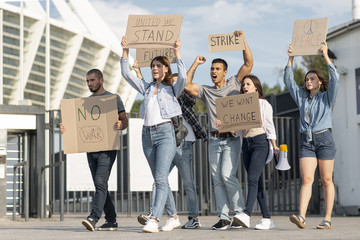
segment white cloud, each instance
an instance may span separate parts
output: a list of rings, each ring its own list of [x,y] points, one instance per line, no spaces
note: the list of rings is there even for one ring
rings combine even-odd
[[[90,1],[94,7],[109,26],[113,31],[116,36],[120,39],[125,35],[128,17],[128,15],[133,14],[145,15],[149,14],[153,14],[148,10],[144,8],[140,7],[129,2],[125,2],[116,0],[104,1],[106,0],[90,0]]]

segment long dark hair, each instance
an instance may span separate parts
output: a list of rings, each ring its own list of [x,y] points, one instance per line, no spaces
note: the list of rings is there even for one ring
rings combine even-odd
[[[152,68],[153,62],[156,61],[160,62],[163,65],[168,68],[168,72],[165,75],[165,77],[163,81],[162,82],[167,85],[172,86],[172,77],[173,75],[171,69],[170,62],[167,57],[163,56],[157,56],[151,61],[150,68]],[[154,78],[153,81],[156,81]]]
[[[308,71],[305,75],[304,80],[304,89],[307,93],[311,92],[306,88],[306,78],[309,73],[313,73],[316,74],[319,80],[322,84],[321,83],[320,90],[321,92],[325,92],[327,90],[328,86],[328,82],[325,78],[322,72],[318,70],[312,70]]]
[[[251,79],[253,83],[256,88],[258,93],[259,99],[265,99],[263,92],[262,84],[261,83],[257,76],[253,75],[249,74],[251,75],[248,75],[244,76],[242,80],[241,81],[241,86],[240,93],[244,93],[243,88],[244,84],[244,80],[247,78]]]

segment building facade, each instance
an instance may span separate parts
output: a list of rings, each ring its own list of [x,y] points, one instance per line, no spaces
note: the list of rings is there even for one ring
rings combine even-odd
[[[337,149],[334,170],[334,181],[336,189],[336,203],[340,206],[336,208],[338,212],[343,214],[360,215],[360,119],[360,59],[358,54],[360,53],[360,14],[359,18],[355,18],[349,22],[335,27],[329,30],[327,37],[329,48],[333,51],[337,58],[334,63],[340,74],[340,85],[338,94],[333,112],[333,134]]]
[[[70,98],[87,97],[89,93],[85,80],[86,72],[92,68],[97,68],[103,71],[105,81],[104,85],[107,90],[119,94],[124,102],[126,111],[129,112],[136,96],[135,90],[128,85],[122,77],[119,61],[121,56],[121,42],[111,31],[99,15],[87,0],[50,0],[50,109],[59,109],[61,99]],[[2,38],[1,51],[3,61],[1,69],[2,88],[1,103],[6,104],[17,105],[22,100],[36,106],[45,106],[46,33],[46,1],[23,1],[22,7],[19,1],[0,1],[1,16],[0,21]]]

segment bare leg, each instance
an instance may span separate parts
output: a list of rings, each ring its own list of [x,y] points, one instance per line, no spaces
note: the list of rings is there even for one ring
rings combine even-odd
[[[334,186],[332,178],[333,177],[333,173],[334,159],[330,160],[319,160],[319,168],[320,174],[324,188],[324,192],[325,206],[326,207],[325,212],[325,216],[324,220],[331,221],[331,216],[333,208],[335,192]]]
[[[299,214],[305,218],[309,202],[311,197],[312,191],[312,185],[314,180],[314,176],[317,165],[317,159],[315,158],[301,158],[300,161],[300,167],[302,182],[302,184],[300,192],[300,199]]]

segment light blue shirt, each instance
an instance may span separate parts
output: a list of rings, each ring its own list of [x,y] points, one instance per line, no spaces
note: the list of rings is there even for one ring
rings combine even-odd
[[[186,75],[186,71],[184,63],[182,59],[178,59],[176,60],[178,71],[178,76],[177,80],[173,85],[176,96],[174,96],[173,92],[172,87],[161,83],[159,87],[157,100],[160,108],[160,113],[162,118],[171,118],[182,114],[181,108],[176,98],[177,95],[178,97],[185,87],[187,78]],[[156,82],[149,83],[136,77],[135,75],[130,72],[129,63],[127,58],[121,58],[120,64],[121,62],[122,75],[127,82],[135,89],[144,96],[144,100],[140,107],[140,117],[144,118],[147,106],[150,98],[156,90]]]
[[[339,75],[334,65],[328,65],[329,73],[329,84],[327,90],[324,92],[319,91],[312,97],[310,93],[304,91],[304,89],[299,87],[294,80],[293,70],[291,66],[286,66],[284,76],[284,82],[289,91],[290,94],[298,106],[300,113],[300,132],[304,133],[305,131],[307,134],[307,142],[312,141],[312,133],[313,133],[330,128],[332,128],[332,108],[334,105],[338,90],[339,84]],[[308,111],[308,118],[305,116]]]

